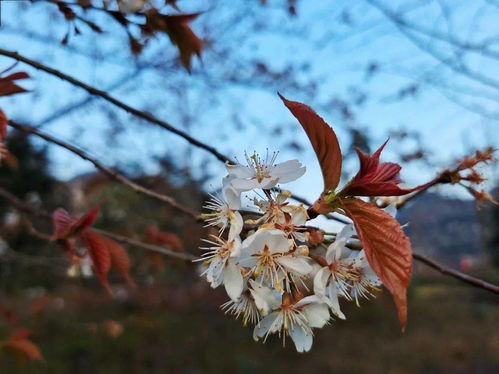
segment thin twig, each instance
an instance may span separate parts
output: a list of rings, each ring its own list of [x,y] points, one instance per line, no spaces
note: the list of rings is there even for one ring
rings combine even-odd
[[[186,214],[195,219],[198,220],[199,214],[188,208],[178,203],[174,198],[151,190],[139,185],[118,172],[105,166],[82,150],[72,145],[60,140],[32,127],[21,124],[15,121],[9,120],[9,126],[10,126],[28,134],[33,134],[43,139],[66,149],[77,155],[81,158],[90,162],[98,169],[113,179],[120,182],[135,191],[145,195],[167,203],[179,211]]]
[[[445,266],[437,262],[430,258],[423,255],[417,253],[413,253],[413,258],[440,272],[445,275],[448,275],[478,288],[481,288],[497,294],[499,294],[499,286],[492,284],[480,279],[471,276]]]
[[[424,264],[438,271],[443,274],[457,279],[464,282],[472,285],[478,288],[481,288],[496,294],[499,294],[499,286],[489,283],[483,280],[458,271],[444,265],[424,255],[417,253],[413,252],[412,255],[413,259],[419,261]],[[349,249],[356,250],[361,250],[362,248],[361,242],[357,240],[348,243],[347,246]]]
[[[103,91],[82,82],[73,77],[63,73],[55,69],[23,56],[18,53],[0,48],[0,54],[9,57],[27,64],[35,68],[46,72],[68,82],[85,90],[90,94],[99,96],[105,100],[133,115],[155,124],[181,137],[193,145],[207,151],[216,157],[219,161],[232,163],[231,159],[217,151],[214,147],[208,145],[194,138],[185,132],[176,128],[165,121],[159,119],[149,113],[137,109],[111,96],[107,93]]]

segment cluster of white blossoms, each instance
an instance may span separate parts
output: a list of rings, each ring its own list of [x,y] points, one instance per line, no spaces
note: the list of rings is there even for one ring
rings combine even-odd
[[[227,165],[228,175],[224,178],[221,196],[212,198],[205,207],[211,211],[204,215],[208,225],[219,227],[218,235],[211,235],[201,259],[206,267],[202,273],[214,289],[223,284],[230,300],[221,306],[226,312],[242,318],[244,325],[251,324],[255,325],[253,336],[255,340],[265,339],[272,334],[277,334],[285,341],[287,335],[292,339],[298,352],[308,352],[312,345],[314,328],[322,328],[333,318],[346,319],[340,308],[340,299],[350,301],[373,296],[373,291],[378,290],[381,282],[369,266],[363,251],[354,251],[347,248],[348,242],[354,240],[355,231],[352,225],[347,225],[337,234],[323,233],[307,225],[308,218],[307,211],[302,205],[293,205],[286,201],[292,196],[288,191],[273,191],[276,186],[296,180],[305,173],[305,167],[296,160],[275,164],[276,153],[262,161],[258,155],[246,156],[247,165]],[[241,209],[241,193],[251,191],[255,196],[247,196],[254,206],[245,211]]]

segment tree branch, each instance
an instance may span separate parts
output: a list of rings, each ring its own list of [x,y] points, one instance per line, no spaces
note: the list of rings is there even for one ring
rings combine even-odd
[[[499,286],[492,284],[480,279],[471,276],[445,266],[437,262],[426,256],[417,253],[413,253],[413,258],[436,270],[445,275],[448,275],[478,288],[481,288],[499,295]]]
[[[139,185],[126,177],[122,174],[105,166],[82,150],[72,145],[55,138],[49,135],[29,126],[23,125],[15,121],[9,120],[9,126],[10,126],[28,134],[33,134],[43,139],[66,149],[77,155],[81,158],[90,162],[99,170],[111,178],[125,185],[135,191],[145,195],[167,203],[179,211],[199,221],[199,214],[190,209],[178,203],[174,198],[151,190]]]
[[[103,91],[86,84],[76,79],[55,69],[23,56],[16,52],[10,51],[0,48],[0,55],[12,58],[27,64],[35,68],[46,72],[68,82],[85,90],[92,95],[96,95],[131,114],[136,116],[165,129],[181,137],[193,145],[209,152],[222,162],[227,162],[232,163],[231,159],[217,151],[214,147],[208,145],[192,137],[185,132],[176,128],[167,122],[159,119],[149,113],[140,110],[130,106]]]

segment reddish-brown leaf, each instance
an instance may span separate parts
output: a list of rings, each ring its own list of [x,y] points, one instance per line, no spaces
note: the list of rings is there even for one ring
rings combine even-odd
[[[399,224],[392,216],[375,206],[355,198],[350,198],[341,201],[341,205],[347,215],[352,219],[365,251],[369,264],[392,295],[395,304],[397,308],[399,320],[404,331],[407,319],[407,299],[406,292],[411,278],[412,268],[412,251],[409,239],[402,230]]]
[[[99,212],[99,205],[95,205],[92,209],[82,216],[76,219],[71,225],[71,233],[77,234],[83,231],[94,224],[97,219]]]
[[[9,308],[4,306],[5,305],[0,304],[0,314],[5,320],[11,328],[13,328],[17,326],[17,317],[16,313]]]
[[[348,183],[341,193],[344,196],[399,196],[407,194],[426,187],[431,183],[408,189],[404,189],[398,186],[402,182],[399,176],[401,166],[397,164],[388,162],[380,162],[381,153],[388,142],[388,139],[374,154],[370,155],[363,152],[357,148],[355,149],[359,158],[360,166],[360,170]]]
[[[4,139],[5,138],[7,133],[8,119],[6,115],[2,109],[0,109],[0,141]]]
[[[109,271],[111,266],[111,256],[105,238],[101,235],[93,231],[85,231],[81,234],[81,238],[92,260],[94,271],[97,276],[106,290],[111,294],[111,291],[107,277]]]
[[[27,339],[32,334],[32,330],[25,328],[20,328],[15,330],[11,333],[10,338],[11,340],[20,339]]]
[[[23,72],[18,72],[9,75],[0,79],[0,96],[4,96],[13,95],[18,93],[27,92],[27,90],[17,85],[14,81],[17,80],[30,78],[28,74]]]
[[[163,232],[157,229],[155,226],[152,225],[146,228],[147,241],[155,245],[164,245],[176,251],[180,252],[184,250],[184,245],[180,238],[175,233],[169,232]]]
[[[191,72],[191,58],[194,54],[200,57],[203,45],[202,40],[198,38],[189,25],[190,22],[199,16],[198,12],[193,14],[169,15],[163,18],[166,25],[166,31],[172,42],[174,44],[178,47],[180,54],[180,59],[187,71]]]
[[[66,210],[62,208],[57,208],[52,214],[53,227],[54,231],[52,236],[52,240],[57,240],[65,237],[68,233],[70,229],[72,222],[72,218]]]
[[[73,219],[66,210],[59,208],[53,212],[52,216],[54,231],[52,236],[52,240],[64,239],[78,235],[86,229],[93,225],[97,219],[99,211],[99,205],[95,205],[90,211],[78,218]]]
[[[301,124],[307,135],[313,147],[318,159],[322,171],[324,182],[324,191],[331,191],[335,189],[339,183],[341,174],[342,160],[341,150],[336,136],[332,128],[312,109],[306,105],[301,103],[288,100],[279,94],[279,96],[286,106]]]
[[[34,360],[42,360],[43,358],[39,348],[34,343],[27,339],[20,339],[14,338],[0,343],[0,348],[17,360],[23,362]]]
[[[130,275],[130,270],[131,264],[130,259],[125,249],[122,245],[110,238],[106,237],[101,237],[105,243],[110,254],[111,258],[111,266],[125,279],[129,286],[134,288],[135,284],[133,280]]]

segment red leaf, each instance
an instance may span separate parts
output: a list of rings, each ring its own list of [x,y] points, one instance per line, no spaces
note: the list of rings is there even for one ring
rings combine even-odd
[[[352,219],[365,251],[369,264],[391,294],[396,305],[401,326],[404,331],[407,321],[407,300],[406,291],[410,281],[412,270],[412,251],[409,239],[402,230],[399,224],[392,216],[375,206],[355,198],[341,200],[341,205],[347,215]]]
[[[379,160],[382,152],[388,141],[388,140],[372,155],[368,155],[357,148],[355,149],[359,158],[360,166],[360,170],[347,185],[342,192],[343,196],[349,195],[352,196],[396,196],[405,195],[409,193],[425,187],[427,185],[423,185],[409,189],[404,189],[397,186],[402,182],[398,175],[402,167],[398,164],[386,162],[381,164]]]
[[[1,304],[0,305],[0,314],[5,320],[9,325],[12,328],[17,326],[17,316],[11,309],[6,307]]]
[[[10,339],[0,343],[0,347],[12,356],[19,361],[24,362],[32,360],[42,360],[43,358],[39,348],[34,343],[27,339]]]
[[[21,339],[27,339],[32,334],[32,330],[25,328],[19,328],[12,332],[10,336],[10,340]]]
[[[52,240],[56,240],[64,238],[70,230],[71,226],[73,220],[69,214],[64,208],[59,208],[52,213],[52,217],[54,232],[52,236]]]
[[[130,259],[125,249],[122,245],[110,238],[106,237],[101,237],[107,247],[111,257],[111,265],[126,281],[130,287],[135,288],[135,284],[130,275],[130,268],[131,266]]]
[[[150,243],[156,245],[163,245],[167,246],[176,251],[180,252],[184,250],[184,245],[180,238],[174,233],[169,232],[165,232],[159,231],[156,227],[151,225],[146,230],[146,234]]]
[[[6,115],[2,109],[0,109],[0,141],[4,139],[5,138],[7,133],[8,119]]]
[[[0,79],[0,96],[4,96],[13,95],[18,93],[27,92],[27,90],[19,86],[12,81],[16,80],[25,79],[29,78],[29,74],[22,72],[17,72],[19,73],[14,73]]]
[[[64,239],[78,235],[86,229],[94,224],[97,219],[99,211],[99,205],[96,205],[88,212],[79,218],[73,219],[66,210],[60,208],[53,212],[52,218],[53,220],[54,232],[52,236],[52,240]]]
[[[111,290],[107,278],[107,273],[109,272],[111,265],[111,255],[109,251],[104,237],[93,231],[86,231],[81,234],[81,238],[92,260],[94,271],[97,276],[106,290],[111,294]]]
[[[187,71],[191,72],[191,58],[194,54],[200,57],[203,45],[202,40],[198,38],[188,24],[190,22],[199,16],[198,12],[193,14],[185,14],[164,16],[164,20],[166,25],[166,31],[170,38],[173,44],[177,45],[180,53],[180,59]]]
[[[307,135],[315,151],[322,171],[324,182],[324,191],[331,191],[335,189],[340,181],[342,161],[342,157],[340,147],[336,136],[332,128],[312,109],[306,105],[298,102],[290,101],[279,94],[279,96],[286,106],[301,124]]]
[[[92,209],[82,216],[74,221],[71,226],[71,232],[76,234],[77,233],[81,232],[94,224],[97,219],[99,211],[99,205],[95,205]]]

